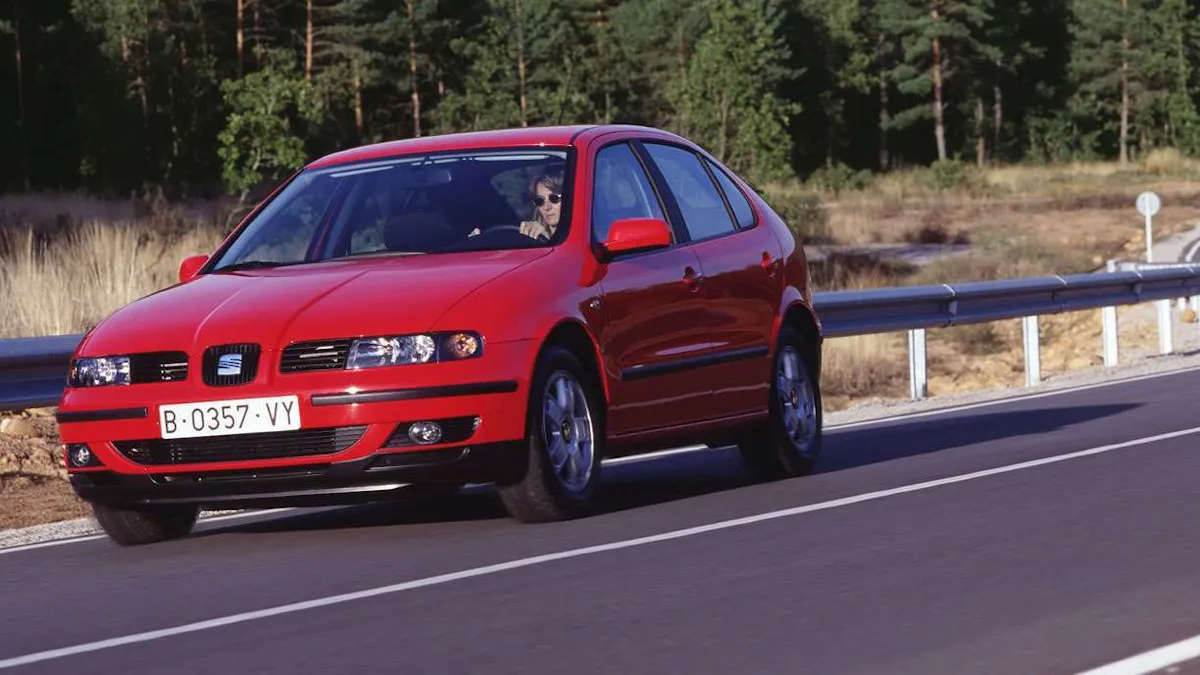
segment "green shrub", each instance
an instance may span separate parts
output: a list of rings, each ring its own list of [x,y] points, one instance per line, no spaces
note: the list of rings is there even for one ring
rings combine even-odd
[[[829,215],[823,202],[818,195],[809,193],[785,193],[769,198],[771,206],[794,234],[800,243],[821,243],[830,241]]]
[[[870,187],[874,180],[874,174],[868,170],[854,170],[842,163],[838,163],[832,166],[819,168],[810,175],[807,182],[808,186],[815,191],[832,193],[836,195],[846,191],[862,190]]]

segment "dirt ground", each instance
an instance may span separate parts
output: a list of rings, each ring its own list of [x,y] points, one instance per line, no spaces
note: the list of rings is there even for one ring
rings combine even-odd
[[[52,409],[38,409],[15,413],[0,414],[0,529],[14,528],[92,515],[87,504],[75,496],[66,480],[66,473],[60,448],[57,428]]]

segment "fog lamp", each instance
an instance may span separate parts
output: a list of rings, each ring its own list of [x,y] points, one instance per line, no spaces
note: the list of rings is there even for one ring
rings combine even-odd
[[[68,461],[71,467],[76,468],[83,468],[93,464],[93,456],[86,444],[68,444],[66,447]]]
[[[442,438],[443,434],[441,426],[435,422],[424,421],[411,424],[408,430],[408,436],[414,443],[422,445],[437,443]]]

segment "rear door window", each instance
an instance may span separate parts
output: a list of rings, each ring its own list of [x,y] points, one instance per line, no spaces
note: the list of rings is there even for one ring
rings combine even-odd
[[[735,232],[736,227],[716,186],[695,154],[677,146],[643,141],[644,147],[663,175],[682,213],[687,230],[693,240],[701,240]]]

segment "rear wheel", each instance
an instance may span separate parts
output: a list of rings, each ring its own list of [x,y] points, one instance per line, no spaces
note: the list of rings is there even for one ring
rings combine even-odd
[[[181,538],[190,533],[196,522],[199,512],[199,506],[188,506],[122,507],[100,504],[93,504],[93,511],[101,527],[114,542],[124,546],[140,545]]]
[[[818,457],[822,444],[822,409],[819,385],[813,376],[813,366],[805,356],[806,350],[799,332],[785,324],[780,330],[772,374],[768,419],[739,443],[739,448],[752,473],[761,479],[772,480],[803,475],[810,472]]]
[[[542,522],[568,519],[584,515],[593,504],[596,487],[600,479],[603,436],[601,401],[594,382],[575,355],[562,347],[552,346],[543,353],[535,370],[527,416],[528,442],[528,459],[524,474],[514,482],[497,485],[498,492],[507,510],[513,517],[526,522]]]

